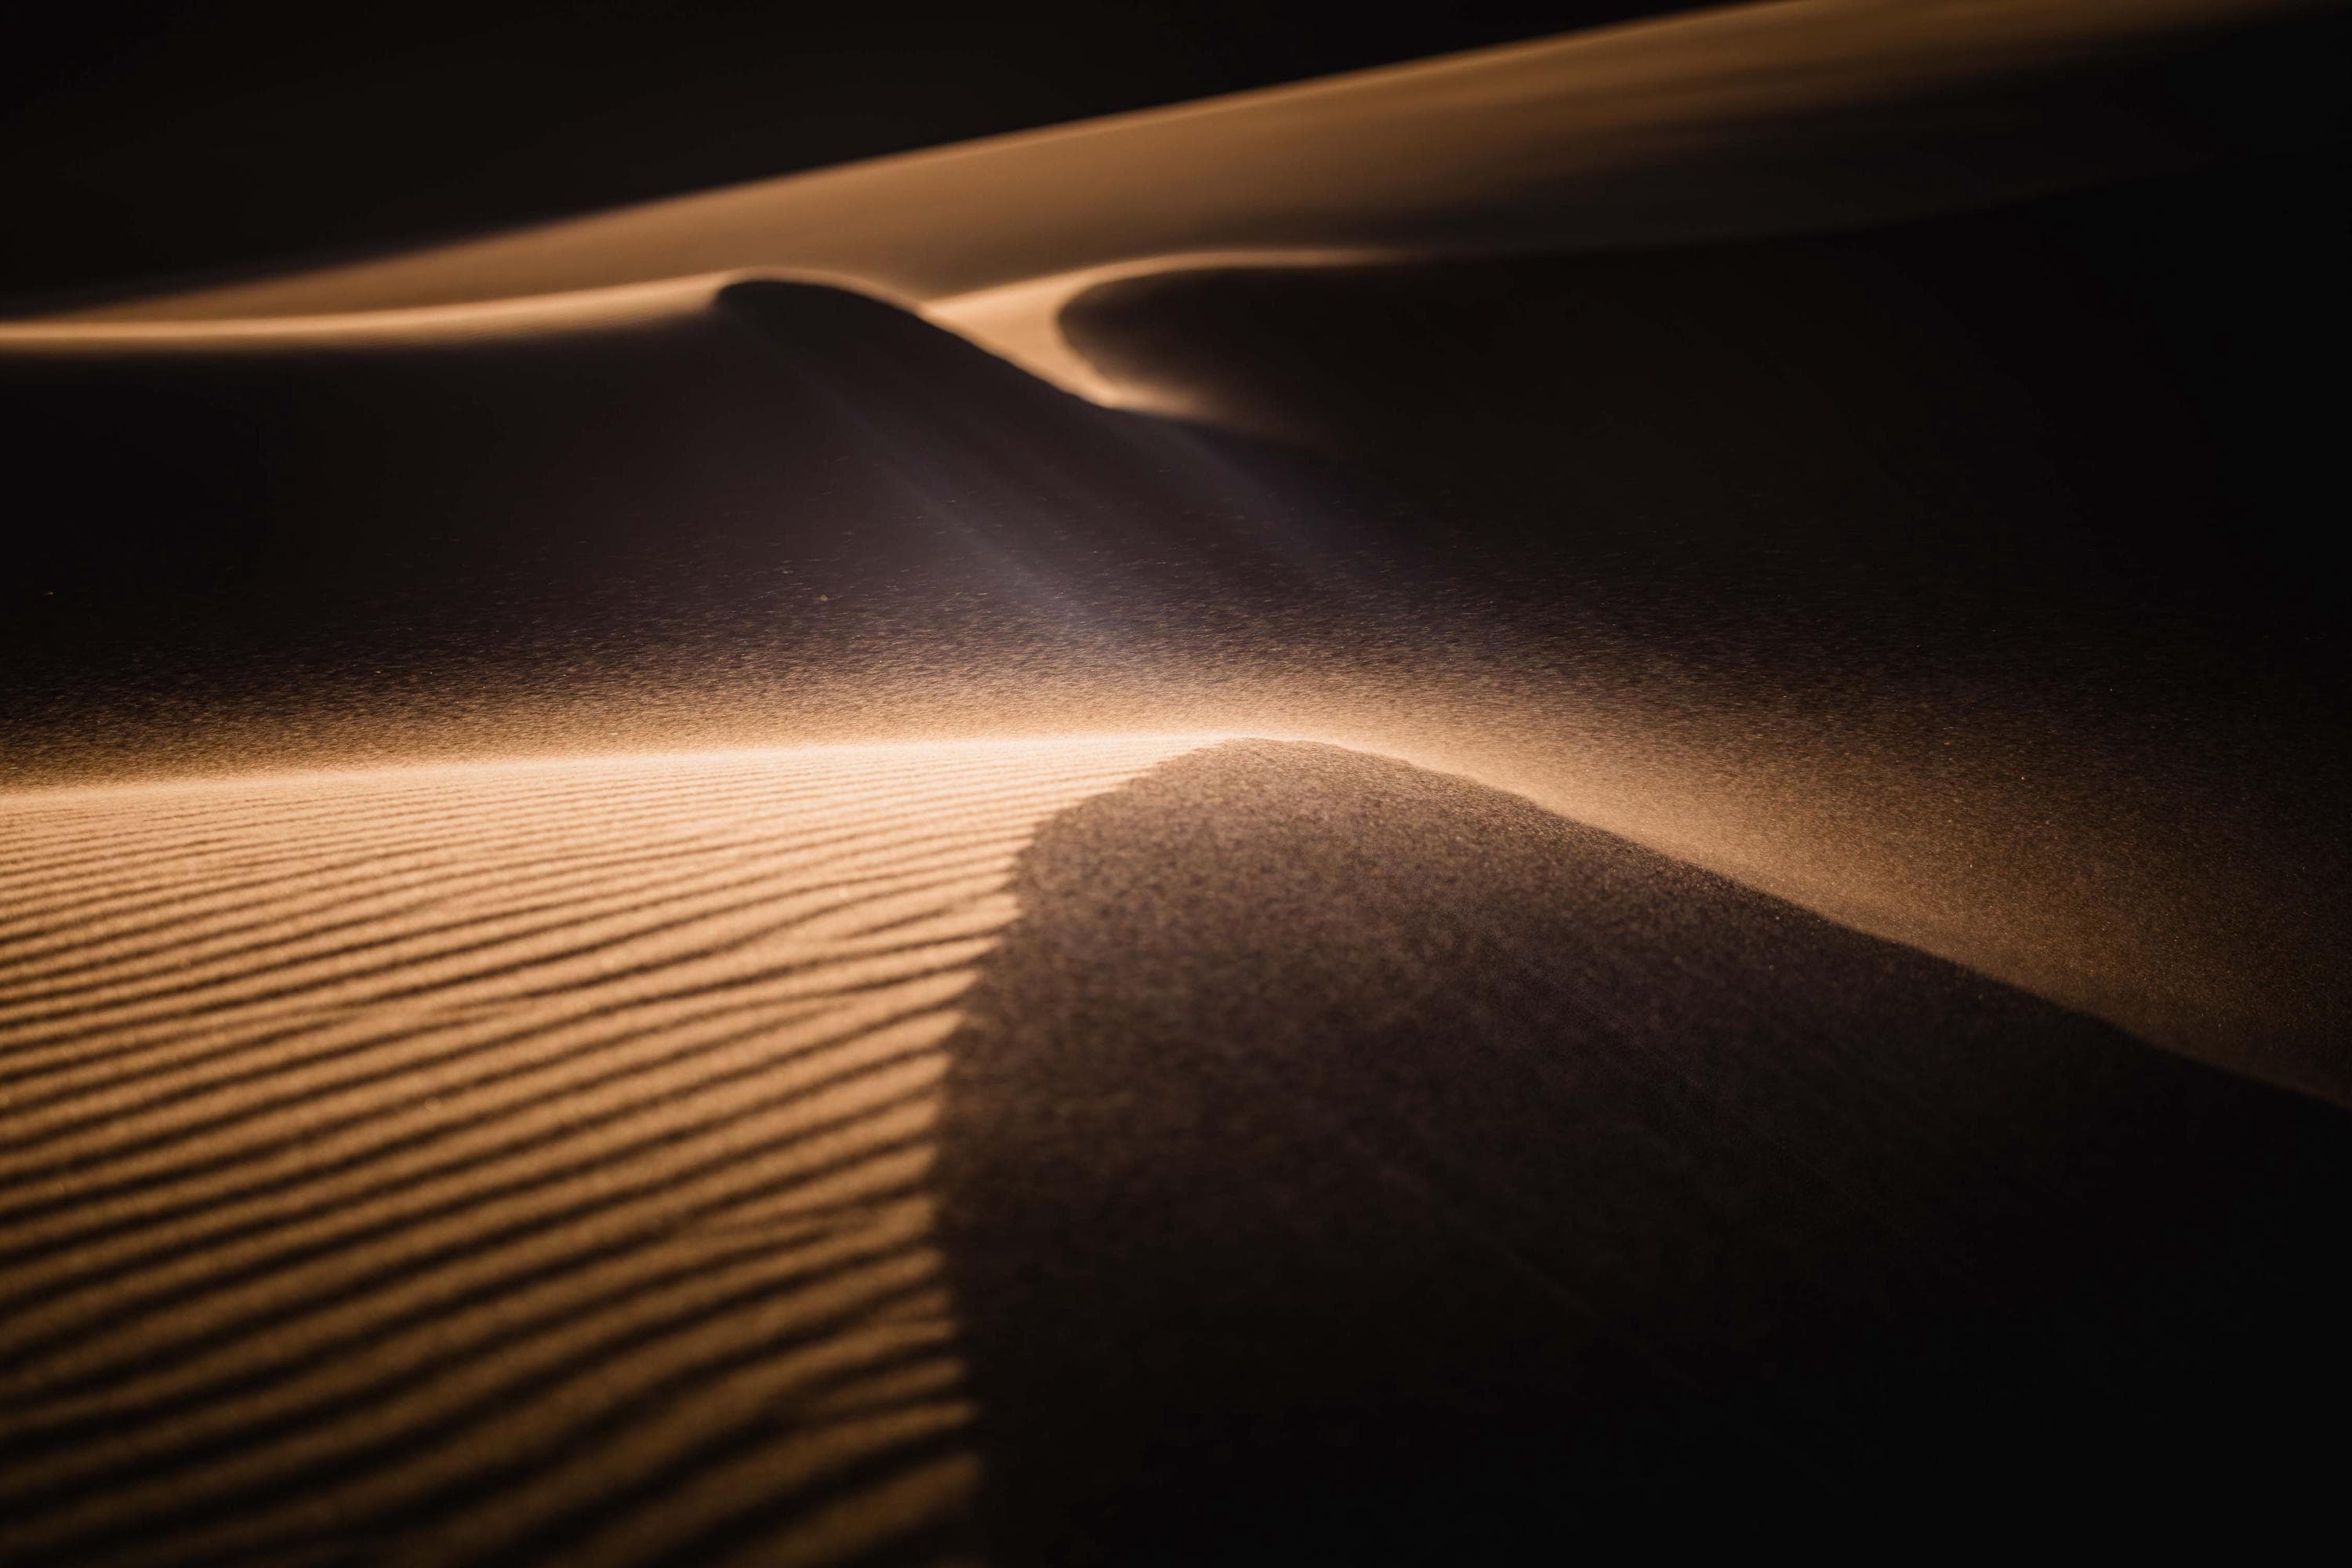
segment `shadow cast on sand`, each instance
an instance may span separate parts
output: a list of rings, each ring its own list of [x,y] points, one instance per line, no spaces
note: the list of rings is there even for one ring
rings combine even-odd
[[[2342,1296],[2328,1255],[2352,1161],[2342,1113],[2154,1051],[2116,1030],[1462,781],[1334,748],[1248,741],[1191,754],[1061,814],[1025,851],[1014,887],[1024,912],[990,960],[952,1041],[939,1169],[942,1228],[986,1466],[986,1524],[1002,1562],[1503,1561],[1496,1552],[1586,1537],[1595,1517],[1664,1506],[1668,1528],[1779,1518],[1984,1524],[2160,1499],[2168,1510],[2314,1495],[2324,1459],[2277,1421],[2282,1409],[2340,1406]]]
[[[1628,1509],[1745,1524],[1790,1511],[1954,1519],[2320,1496],[2326,1456],[2284,1417],[2342,1408],[2344,1295],[2329,1267],[2352,1158],[2344,1113],[2156,1052],[2109,1028],[1464,781],[1332,746],[1174,737],[547,763],[56,795],[26,803],[1,837],[0,1093],[0,1557],[11,1562],[941,1562],[983,1539],[995,1563],[1511,1562]]]

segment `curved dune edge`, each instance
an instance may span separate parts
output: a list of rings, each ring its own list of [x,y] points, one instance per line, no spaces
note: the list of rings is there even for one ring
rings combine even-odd
[[[1150,389],[1112,386],[1063,340],[1053,320],[1068,298],[1096,283],[1209,265],[1321,265],[1343,258],[1645,243],[1885,219],[2063,185],[2176,157],[2158,132],[2087,100],[2065,106],[2085,127],[2071,137],[2037,114],[2033,158],[1989,140],[1985,106],[1950,108],[2010,82],[2296,6],[2295,0],[2019,0],[1894,6],[1853,0],[1780,0],[1633,24],[788,176],[374,260],[0,324],[0,353],[274,343],[549,331],[638,320],[751,276],[831,283],[908,307],[1084,397],[1150,407]],[[1982,153],[1916,165],[1892,179],[1853,156],[1885,143],[1893,114],[1911,138],[1947,136]]]
[[[1228,269],[1325,268],[1377,265],[1428,256],[1427,249],[1360,248],[1350,249],[1223,250],[1144,258],[1064,271],[929,300],[915,307],[920,316],[1048,383],[1101,406],[1223,423],[1221,410],[1207,400],[1187,395],[1180,389],[1133,377],[1116,378],[1073,343],[1062,325],[1064,309],[1092,289],[1140,279]]]
[[[47,321],[0,324],[0,358],[170,356],[472,346],[570,333],[614,331],[669,321],[709,310],[726,289],[747,283],[808,283],[854,292],[919,316],[1050,384],[1101,406],[1199,418],[1213,417],[1215,411],[1176,391],[1109,376],[1074,346],[1061,329],[1061,311],[1071,300],[1098,286],[1205,270],[1352,267],[1412,259],[1431,253],[1394,249],[1241,249],[1150,257],[1050,275],[919,302],[850,278],[772,268],[735,270],[518,298],[311,314],[190,320]]]
[[[1924,830],[1912,810],[1871,823],[1856,814],[1885,781],[1830,761],[1746,789],[1726,788],[1720,775],[1744,760],[1707,745],[1629,744],[1613,721],[1560,711],[1555,737],[1516,732],[1510,724],[1341,722],[1310,728],[1235,727],[1252,737],[1327,745],[1465,781],[1529,802],[1560,821],[1604,832],[1863,935],[1930,956],[2108,1025],[2181,1057],[2341,1106],[2352,1107],[2352,1085],[2327,1026],[2327,998],[2311,996],[2302,975],[2257,989],[2225,969],[2231,948],[2186,949],[2173,930],[2084,897],[2054,896],[2049,884],[1980,874],[1942,844],[1906,852],[1905,834]],[[2221,889],[2199,889],[2216,900],[2206,919],[2237,918]]]

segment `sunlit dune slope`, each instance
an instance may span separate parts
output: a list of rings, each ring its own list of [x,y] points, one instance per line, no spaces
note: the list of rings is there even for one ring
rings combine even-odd
[[[2301,1489],[2325,1457],[2243,1415],[2285,1381],[2321,1404],[2346,1387],[2329,1211],[2352,1154],[2341,1112],[2177,1060],[2092,1021],[1465,781],[1333,746],[1146,735],[576,760],[43,792],[7,800],[0,847],[0,1552],[32,1561],[682,1562],[1194,1560],[1205,1542],[1277,1556],[1304,1531],[1380,1558],[1529,1542],[1625,1505],[1762,1510],[2098,1509],[2145,1486]]]
[[[0,1545],[9,1561],[162,1562],[333,1559],[361,1546],[405,1563],[797,1561],[950,1543],[976,1466],[929,1182],[947,1039],[975,971],[1020,910],[1005,890],[1014,859],[1043,819],[1200,742],[1171,737],[808,751],[412,770],[14,797],[0,816]]]
[[[2283,149],[2313,105],[2250,105],[2306,7],[2194,0],[1785,0],[833,170],[364,263],[0,328],[9,542],[0,626],[0,1558],[46,1561],[754,1562],[1266,1558],[1505,1559],[1464,1522],[1580,1529],[1591,1510],[1883,1510],[1895,1519],[2324,1493],[2327,1459],[2275,1414],[2329,1416],[2351,1391],[2332,1247],[2352,1102],[2352,607],[2308,523],[2344,510],[2334,407],[2308,389],[2341,374],[2344,143]]]

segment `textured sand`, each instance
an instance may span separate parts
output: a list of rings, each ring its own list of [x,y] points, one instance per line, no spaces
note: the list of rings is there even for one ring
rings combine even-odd
[[[1330,746],[1165,736],[569,762],[44,795],[12,811],[0,859],[9,920],[0,937],[0,1552],[33,1563],[924,1561],[982,1548],[1002,1563],[1271,1561],[1336,1550],[1380,1562],[1562,1543],[1593,1517],[1702,1500],[1744,1515],[2097,1512],[2158,1484],[2224,1500],[2318,1485],[2323,1456],[2264,1422],[2283,1377],[2324,1406],[2347,1387],[2327,1235],[2352,1156],[2342,1113],[2177,1060],[2086,1019],[1465,782]]]
[[[1500,1561],[1580,1546],[1593,1517],[1931,1527],[2168,1510],[2269,1519],[2326,1497],[2347,1375],[2333,1257],[2352,1098],[2352,773],[2341,583],[2307,527],[2342,489],[2331,406],[2304,390],[2352,352],[2335,317],[2346,236],[2318,205],[2345,153],[2265,140],[2311,114],[2244,110],[2299,5],[1789,0],[803,175],[381,260],[0,328],[12,546],[0,605],[0,1558],[42,1562]]]
[[[52,795],[11,805],[0,854],[0,1554],[19,1562],[332,1561],[369,1542],[399,1562],[679,1562],[744,1550],[763,1562],[814,1561],[919,1537],[966,1498],[976,1467],[927,1177],[958,1001],[1017,909],[1005,889],[1013,860],[1041,820],[1195,742],[1181,737],[636,759]]]
[[[2331,1492],[2329,1445],[2310,1436],[2352,1391],[2344,1283],[2328,1241],[2352,1167],[2352,1122],[2343,1112],[2168,1057],[2100,1024],[1469,783],[1336,747],[1238,741],[1184,754],[1045,824],[1013,883],[1024,914],[982,966],[949,1056],[938,1184],[995,1542],[1005,1562],[1498,1562],[1560,1560],[1622,1525],[1734,1544],[1784,1528],[1814,1539],[2032,1530],[2053,1519],[2126,1531],[2140,1508],[2241,1528],[2249,1507],[2301,1514]]]

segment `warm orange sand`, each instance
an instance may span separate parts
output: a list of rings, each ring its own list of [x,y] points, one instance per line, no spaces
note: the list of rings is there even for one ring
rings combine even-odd
[[[1777,0],[1633,24],[793,175],[377,260],[110,305],[33,325],[0,325],[0,352],[183,342],[450,338],[618,320],[749,275],[825,280],[908,306],[1081,395],[1119,400],[1059,343],[1052,321],[1063,300],[1105,277],[1258,261],[1311,265],[1370,254],[1586,248],[1875,222],[2175,162],[2165,129],[2090,91],[2035,96],[2035,79],[2136,50],[2193,47],[2200,31],[2300,8],[2300,0],[1988,0],[1968,5],[1884,5],[1872,0]]]
[[[655,756],[48,792],[12,801],[0,851],[0,1556],[74,1563],[372,1560],[415,1563],[941,1561],[983,1537],[1003,1562],[1164,1561],[1280,1542],[1286,1528],[1422,1561],[1381,1522],[1508,1542],[1677,1486],[1794,1510],[1850,1484],[1895,1510],[1976,1482],[2085,1507],[2158,1471],[2289,1473],[2311,1457],[2239,1421],[2280,1363],[2318,1390],[2341,1373],[2317,1247],[2288,1245],[2352,1159],[2337,1112],[2166,1057],[2105,1026],[1460,780],[1330,747],[1173,734]],[[2099,1456],[2053,1468],[2033,1456],[2059,1439]]]
[[[425,1513],[402,1562],[502,1562],[508,1542],[586,1517],[563,1562],[652,1562],[781,1497],[803,1500],[772,1534],[743,1542],[764,1563],[817,1560],[916,1532],[959,1505],[972,1482],[964,1401],[924,1179],[958,1000],[1017,909],[1004,892],[1013,862],[1041,820],[1203,740],[1178,736],[845,749],[418,770],[49,795],[12,804],[0,837],[0,1552],[17,1560],[183,1561],[214,1552],[244,1559]],[[684,1465],[685,1477],[605,1519],[597,1505]]]

